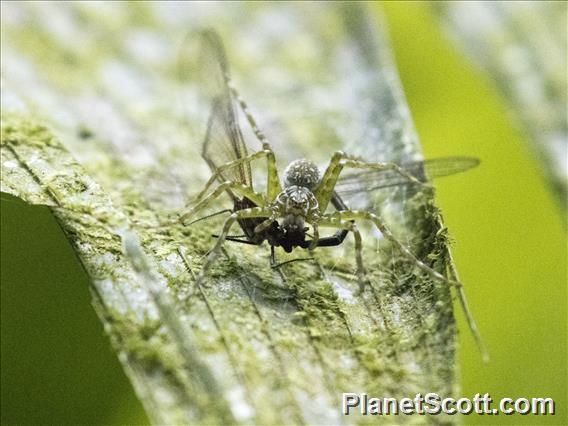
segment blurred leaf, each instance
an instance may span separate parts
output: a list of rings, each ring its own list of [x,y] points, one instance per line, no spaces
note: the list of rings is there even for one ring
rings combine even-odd
[[[515,117],[522,124],[533,152],[538,159],[563,212],[562,218],[566,221],[566,209],[568,204],[568,121],[567,50],[568,46],[567,31],[568,6],[566,2],[542,1],[522,2],[435,2],[433,5],[441,20],[466,54],[478,65],[487,72],[506,98]]]

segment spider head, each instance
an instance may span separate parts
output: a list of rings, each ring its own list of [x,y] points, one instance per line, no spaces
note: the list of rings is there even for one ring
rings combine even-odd
[[[295,186],[304,187],[312,190],[320,180],[320,174],[316,165],[311,161],[304,159],[299,159],[290,163],[286,169],[284,175],[284,179],[285,187]]]

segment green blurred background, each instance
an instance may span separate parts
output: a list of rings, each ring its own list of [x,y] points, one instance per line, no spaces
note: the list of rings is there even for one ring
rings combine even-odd
[[[461,333],[459,355],[463,396],[471,397],[476,393],[490,393],[494,400],[503,397],[552,397],[556,400],[557,415],[544,417],[500,416],[471,416],[461,418],[464,424],[566,424],[567,383],[567,241],[560,214],[521,132],[515,125],[493,83],[470,65],[445,35],[425,3],[389,2],[382,5],[389,25],[391,40],[403,85],[427,158],[448,155],[470,155],[482,158],[482,165],[473,172],[437,182],[437,198],[453,238],[455,259],[474,314],[491,356],[491,362],[483,364],[457,305],[456,312]],[[47,423],[53,424],[72,423],[122,424],[146,423],[146,418],[113,352],[91,305],[86,275],[47,208],[34,207],[2,198],[1,233],[1,416],[2,424]]]

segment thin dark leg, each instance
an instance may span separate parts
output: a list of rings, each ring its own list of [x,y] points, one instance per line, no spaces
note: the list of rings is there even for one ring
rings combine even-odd
[[[270,257],[270,264],[272,268],[274,268],[276,264],[275,251],[275,249],[273,245],[270,245],[271,252]]]
[[[224,238],[226,239],[224,240],[228,241],[240,243],[250,245],[260,245],[261,243],[260,241],[260,243],[252,241],[240,239],[241,238],[231,237],[229,236]],[[212,237],[217,238],[219,238],[219,235],[213,234],[212,233]]]

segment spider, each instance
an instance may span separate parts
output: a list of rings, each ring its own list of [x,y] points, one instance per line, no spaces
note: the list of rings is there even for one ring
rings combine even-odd
[[[415,172],[427,168],[430,176],[440,176],[463,171],[477,164],[477,160],[465,157],[456,157],[412,163],[406,166],[385,162],[369,162],[341,151],[335,152],[322,175],[315,163],[307,159],[299,159],[290,163],[284,173],[284,181],[280,181],[275,155],[266,137],[259,128],[248,107],[232,83],[222,42],[215,32],[208,30],[199,33],[201,70],[208,81],[205,85],[211,100],[211,111],[203,144],[202,156],[211,168],[212,174],[202,191],[197,196],[192,207],[178,218],[186,226],[195,215],[224,193],[232,198],[234,207],[224,225],[197,278],[201,282],[217,257],[226,240],[255,245],[268,241],[271,248],[271,264],[275,264],[274,247],[282,247],[287,253],[298,247],[309,250],[341,244],[349,232],[354,235],[356,270],[361,293],[368,282],[363,260],[362,236],[355,222],[370,221],[401,253],[420,269],[435,279],[456,286],[460,284],[447,278],[420,260],[394,236],[383,220],[374,212],[349,209],[335,189],[345,169],[360,169],[369,176],[391,176],[380,187],[402,184],[428,185],[424,176]],[[249,154],[238,123],[237,108],[241,109],[258,140],[262,143],[262,150]],[[267,163],[267,183],[265,194],[253,190],[250,162],[264,158]],[[239,224],[245,234],[241,237],[229,236],[230,230],[235,223]],[[336,229],[334,236],[320,237],[320,228]],[[337,211],[326,214],[330,202]],[[307,234],[311,227],[312,235]]]

